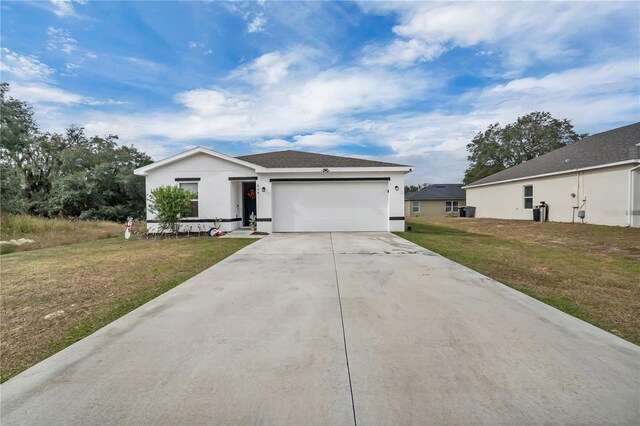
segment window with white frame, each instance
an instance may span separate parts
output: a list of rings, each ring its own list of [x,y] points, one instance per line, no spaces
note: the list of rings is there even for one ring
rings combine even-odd
[[[457,212],[459,208],[459,201],[446,201],[445,210],[447,212]]]
[[[419,201],[412,201],[412,213],[420,213],[420,205]]]
[[[195,194],[191,201],[191,209],[187,217],[198,217],[199,212],[198,211],[198,182],[180,182],[179,184],[180,188],[184,189],[191,192]]]
[[[524,196],[524,209],[532,209],[533,207],[533,185],[523,186]]]

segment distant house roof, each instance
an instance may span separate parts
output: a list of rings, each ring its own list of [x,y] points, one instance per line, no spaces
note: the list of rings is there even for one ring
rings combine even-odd
[[[407,193],[405,195],[405,200],[415,201],[438,200],[457,200],[466,199],[466,194],[464,189],[462,189],[462,184],[432,184],[418,191]]]
[[[465,187],[469,187],[555,173],[570,172],[577,169],[585,169],[623,162],[640,162],[640,122],[593,135],[533,159],[473,182]]]
[[[294,150],[281,151],[240,156],[236,157],[237,159],[267,168],[299,168],[322,167],[410,167],[403,165],[383,162],[349,157],[345,157],[313,153],[305,152]]]

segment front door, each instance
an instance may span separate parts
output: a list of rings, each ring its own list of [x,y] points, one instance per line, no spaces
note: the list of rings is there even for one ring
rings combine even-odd
[[[256,208],[256,198],[257,194],[256,189],[256,182],[242,182],[243,196],[243,226],[250,226],[250,217],[252,213],[257,215]]]

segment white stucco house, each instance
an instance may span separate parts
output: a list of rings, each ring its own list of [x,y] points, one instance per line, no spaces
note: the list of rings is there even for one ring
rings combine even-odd
[[[476,206],[476,217],[531,220],[533,207],[543,202],[549,205],[548,220],[560,222],[580,222],[606,225],[640,227],[640,122],[590,136],[551,152],[476,181],[466,186],[467,206]]]
[[[134,174],[145,176],[147,197],[154,188],[165,185],[179,185],[197,194],[193,201],[190,216],[183,218],[184,226],[193,229],[214,227],[215,218],[222,218],[222,230],[229,231],[248,226],[251,213],[257,215],[257,230],[263,232],[370,231],[404,231],[404,175],[412,170],[409,166],[355,158],[334,156],[291,150],[233,157],[202,147],[197,147],[137,169]],[[158,228],[153,213],[147,212],[148,230],[153,231]]]

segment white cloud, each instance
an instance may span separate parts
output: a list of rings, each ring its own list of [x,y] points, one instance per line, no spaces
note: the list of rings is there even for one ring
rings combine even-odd
[[[49,26],[47,30],[47,34],[49,35],[49,39],[47,42],[47,49],[52,50],[60,50],[68,54],[70,54],[77,50],[77,40],[72,37],[71,36],[68,30],[63,29]]]
[[[139,67],[142,67],[154,70],[158,70],[162,67],[157,63],[153,61],[142,58],[136,57],[125,57],[126,61]]]
[[[396,40],[386,46],[380,47],[369,46],[366,50],[369,53],[364,57],[363,62],[366,65],[393,65],[401,67],[409,66],[415,63],[430,61],[441,55],[446,49],[440,44],[429,44],[423,41],[413,39],[408,40]]]
[[[247,27],[247,32],[250,33],[263,32],[265,29],[265,25],[266,27],[267,20],[261,12],[260,14],[256,15],[249,23]]]
[[[91,59],[96,59],[97,57],[97,55],[95,53],[89,52],[87,54],[86,52],[86,57],[90,58]]]
[[[293,108],[311,117],[342,114],[353,114],[365,111],[383,111],[401,105],[403,101],[419,96],[426,89],[426,81],[414,76],[355,68],[342,70],[333,69],[322,72],[312,79],[308,81],[291,95],[291,103]]]
[[[350,142],[349,138],[342,133],[322,131],[321,131],[293,136],[292,141],[289,141],[279,138],[256,141],[253,145],[254,147],[260,149],[271,149],[278,148],[282,149],[315,148],[321,148],[326,149],[348,144]]]
[[[494,86],[486,91],[494,95],[511,93],[521,95],[534,96],[539,93],[572,94],[582,94],[609,93],[621,90],[628,90],[637,87],[640,76],[640,67],[636,58],[576,68],[549,74],[540,78],[530,77],[515,79],[506,84]]]
[[[56,105],[90,105],[94,106],[107,105],[123,105],[127,102],[110,99],[102,100],[89,97],[67,91],[53,85],[44,83],[26,83],[10,81],[10,91],[12,96],[18,99],[34,104],[38,107],[43,104]]]
[[[226,94],[219,90],[211,89],[196,89],[194,90],[180,93],[175,96],[176,101],[197,113],[208,116],[220,113],[227,113],[236,111],[246,106],[249,102],[227,93]]]
[[[278,52],[272,52],[264,54],[245,66],[240,67],[231,74],[232,78],[239,78],[253,85],[271,85],[279,82],[289,74],[289,68],[294,62],[298,60],[298,55],[296,51],[285,54]]]
[[[294,146],[303,147],[309,147],[326,148],[349,144],[343,135],[332,132],[320,131],[309,134],[294,136]]]
[[[479,110],[494,109],[496,113],[505,116],[502,121],[513,120],[514,116],[520,115],[536,110],[550,111],[554,116],[570,118],[574,124],[589,132],[597,123],[637,122],[638,112],[638,94],[640,90],[640,77],[636,58],[618,61],[575,68],[539,77],[528,77],[512,80],[508,83],[487,88],[477,94],[473,94],[475,107]]]
[[[64,66],[64,70],[61,75],[66,77],[75,76],[76,74],[76,70],[80,68],[80,65],[75,63],[65,63]]]
[[[268,149],[279,148],[285,148],[289,149],[292,145],[292,143],[286,140],[275,138],[277,139],[260,140],[253,145],[258,148],[264,148]]]
[[[77,5],[83,5],[87,4],[87,0],[50,0],[49,2],[51,6],[47,8],[60,18],[74,17],[72,18],[87,18],[80,15],[74,7],[74,3]]]
[[[75,104],[84,103],[85,98],[84,97],[47,84],[25,84],[13,83],[11,86],[11,92],[13,97],[32,103],[46,103],[69,104]]]
[[[54,7],[54,12],[56,15],[61,17],[66,16],[71,16],[75,15],[75,10],[70,0],[51,0],[51,3]]]
[[[502,62],[515,71],[520,72],[536,61],[560,61],[580,55],[573,42],[581,38],[593,28],[637,14],[637,7],[625,2],[590,2],[586,12],[584,2],[403,2],[393,3],[373,2],[360,4],[365,11],[387,14],[398,14],[400,23],[392,29],[399,38],[383,49],[377,63],[408,65],[413,57],[415,61],[430,60],[447,50],[457,47],[465,48],[480,47],[484,53],[499,54]],[[407,47],[408,42],[431,49],[425,54],[420,54],[420,49]],[[376,55],[371,60],[375,62]]]
[[[5,48],[1,48],[2,58],[0,62],[0,70],[4,73],[11,75],[14,79],[28,81],[46,81],[54,72],[54,70],[39,60],[38,57],[31,55],[22,55]]]

